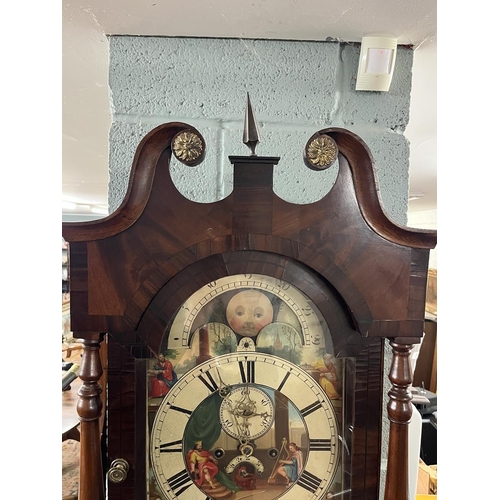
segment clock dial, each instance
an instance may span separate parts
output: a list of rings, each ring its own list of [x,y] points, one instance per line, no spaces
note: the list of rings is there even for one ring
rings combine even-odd
[[[338,463],[338,428],[336,415],[331,402],[319,384],[303,369],[287,361],[268,354],[255,353],[232,353],[205,361],[183,375],[160,403],[151,431],[150,454],[152,469],[159,488],[166,499],[195,499],[218,498],[222,491],[237,499],[246,475],[254,480],[255,499],[262,490],[271,491],[269,499],[307,500],[323,498],[332,482]]]
[[[279,322],[289,325],[298,332],[301,344],[305,347],[325,347],[326,323],[312,301],[299,290],[285,281],[259,274],[242,274],[223,277],[204,286],[194,293],[179,309],[170,326],[171,334],[168,339],[168,347],[172,349],[187,348],[191,347],[194,335],[200,327],[213,322],[223,323],[232,330],[237,337],[243,336],[255,338],[272,323]]]
[[[224,397],[220,409],[220,421],[223,429],[226,433],[240,441],[241,444],[246,443],[263,435],[271,428],[274,418],[274,405],[270,397],[263,388],[254,385],[244,384],[235,387]]]
[[[150,491],[155,500],[229,498],[245,498],[302,500],[323,499],[327,493],[344,489],[339,447],[343,439],[338,432],[343,424],[342,387],[344,370],[342,362],[334,357],[330,332],[318,308],[304,293],[288,282],[260,274],[248,275],[239,274],[225,277],[207,284],[196,291],[181,305],[169,324],[162,351],[165,366],[171,360],[172,370],[161,374],[169,391],[149,400]]]

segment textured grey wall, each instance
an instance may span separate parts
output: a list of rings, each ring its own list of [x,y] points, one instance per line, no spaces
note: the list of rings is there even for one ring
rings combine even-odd
[[[359,44],[342,44],[334,42],[315,42],[139,37],[110,37],[110,86],[113,120],[110,136],[110,175],[109,196],[110,212],[117,208],[124,196],[135,149],[144,135],[157,125],[170,121],[186,122],[198,128],[207,141],[207,156],[202,165],[194,170],[172,161],[172,175],[180,191],[189,198],[202,202],[209,202],[224,198],[232,191],[232,169],[227,155],[248,154],[248,149],[241,142],[247,90],[261,128],[261,143],[256,150],[259,155],[281,156],[281,160],[275,171],[275,193],[287,201],[307,203],[320,199],[333,185],[337,172],[333,169],[318,173],[307,170],[302,161],[302,152],[308,138],[319,129],[331,126],[345,127],[358,134],[367,144],[374,156],[384,209],[396,222],[406,223],[408,187],[409,145],[403,133],[408,124],[413,53],[409,48],[399,48],[390,92],[358,92],[354,91],[359,55]]]
[[[158,125],[171,121],[185,122],[197,128],[203,135],[207,144],[207,154],[204,162],[196,168],[189,168],[172,160],[172,176],[177,187],[186,197],[201,202],[211,202],[225,197],[232,191],[232,168],[227,155],[249,155],[249,149],[241,143],[247,91],[249,92],[255,114],[260,126],[261,144],[256,148],[259,155],[280,156],[281,160],[275,170],[275,193],[288,202],[307,203],[318,200],[330,190],[338,172],[334,167],[324,172],[312,172],[305,167],[302,158],[303,149],[310,136],[320,129],[332,126],[346,128],[357,134],[366,142],[374,157],[382,202],[387,214],[397,223],[406,224],[408,188],[409,144],[403,134],[409,119],[409,113],[413,51],[399,46],[390,92],[355,92],[355,86],[360,44],[342,44],[335,42],[308,42],[225,39],[132,37],[110,37],[110,86],[113,120],[110,136],[110,174],[109,197],[110,212],[116,210],[124,197],[135,149],[145,134]],[[383,451],[386,458],[388,427],[385,421]]]

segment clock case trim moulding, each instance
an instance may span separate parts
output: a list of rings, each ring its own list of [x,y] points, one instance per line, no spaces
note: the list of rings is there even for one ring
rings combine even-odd
[[[274,270],[280,261],[284,270],[295,268],[294,276],[319,275],[328,289],[341,297],[358,337],[351,335],[352,344],[371,345],[360,341],[363,337],[390,338],[394,355],[390,378],[392,385],[388,410],[391,424],[385,500],[404,498],[406,472],[400,473],[407,463],[407,444],[405,434],[411,415],[409,386],[411,382],[408,359],[410,348],[422,338],[429,250],[436,245],[436,231],[409,229],[394,223],[386,215],[380,203],[372,156],[363,141],[353,133],[341,128],[322,129],[316,135],[327,135],[337,143],[339,154],[339,172],[333,188],[319,201],[306,205],[293,205],[273,193],[273,166],[280,158],[229,157],[234,166],[234,190],[226,199],[211,203],[196,203],[183,197],[172,182],[169,167],[174,137],[187,130],[202,135],[188,124],[174,122],[161,125],[146,135],[137,148],[131,171],[128,190],[120,207],[111,215],[98,221],[63,224],[63,236],[70,244],[71,323],[75,338],[84,339],[84,351],[80,375],[83,381],[78,410],[82,423],[81,500],[94,500],[103,498],[101,456],[94,448],[101,428],[101,390],[98,383],[102,374],[98,350],[105,333],[109,334],[108,342],[120,344],[124,360],[107,359],[108,399],[127,379],[134,387],[132,360],[158,353],[168,321],[168,314],[161,313],[166,302],[178,307],[190,295],[185,283],[176,283],[187,268],[193,290],[215,279],[223,272],[230,273],[227,261],[239,254],[238,272],[252,272],[252,255],[265,255]],[[371,485],[356,486],[356,477],[365,479],[365,472],[353,470],[353,487],[360,489],[351,498],[372,498],[361,493],[364,489],[377,490],[379,476],[370,476]],[[116,486],[116,496],[110,489],[109,498],[128,498],[126,491],[133,488],[133,480]],[[380,437],[378,433],[378,442],[370,444],[378,466],[380,461]],[[126,423],[121,415],[118,428],[135,427],[134,416]],[[122,397],[122,405],[133,407],[134,401]],[[109,398],[108,421],[111,417],[113,401]],[[215,259],[216,267],[205,267]],[[133,449],[134,442],[122,447]]]

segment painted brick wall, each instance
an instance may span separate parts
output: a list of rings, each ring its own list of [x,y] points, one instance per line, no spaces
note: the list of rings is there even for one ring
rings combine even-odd
[[[109,201],[110,213],[117,209],[125,194],[135,149],[145,134],[158,125],[171,121],[185,122],[197,128],[203,135],[207,144],[207,154],[203,164],[193,169],[171,160],[172,177],[180,192],[189,198],[201,202],[211,202],[226,197],[232,191],[232,167],[227,157],[231,155],[248,155],[250,150],[241,142],[247,92],[249,92],[255,114],[260,126],[261,142],[256,154],[282,157],[275,171],[274,189],[277,195],[290,202],[309,203],[318,200],[331,189],[338,173],[335,167],[323,172],[313,172],[306,168],[302,160],[303,149],[310,136],[318,130],[331,126],[347,128],[357,134],[366,142],[374,157],[382,202],[387,214],[397,223],[406,224],[408,189],[409,143],[403,134],[408,122],[413,58],[412,49],[399,47],[390,92],[356,92],[355,87],[360,45],[347,43],[185,38],[131,37],[110,37],[110,66],[109,83],[113,117],[110,135],[110,170]],[[381,491],[384,486],[388,425],[384,422],[383,457]]]

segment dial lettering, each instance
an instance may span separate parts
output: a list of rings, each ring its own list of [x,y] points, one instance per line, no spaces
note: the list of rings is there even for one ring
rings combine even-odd
[[[182,444],[182,440],[178,440],[172,442],[160,444],[159,449],[160,453],[182,452]],[[173,448],[170,448],[177,445],[181,445],[181,446]]]
[[[321,339],[320,335],[318,334],[316,334],[312,340],[311,343],[314,345],[320,345]]]
[[[205,374],[209,380],[208,382],[206,379],[202,376],[204,375],[199,375],[198,377],[200,380],[212,393],[218,391],[218,386],[217,384],[211,375],[210,372],[207,371]]]
[[[261,426],[267,428],[272,424],[272,416],[270,415],[264,414],[266,415],[262,415]]]
[[[311,493],[315,493],[321,483],[321,479],[306,470],[304,470],[301,475],[296,484],[311,492]]]
[[[250,361],[246,360],[246,362],[238,361],[239,365],[241,377],[243,383],[255,383],[255,361]]]
[[[321,408],[322,404],[322,401],[317,401],[300,410],[300,412],[304,418],[305,417],[310,414]]]
[[[281,282],[278,282],[278,287],[285,291],[289,289],[291,285],[288,283],[283,281],[279,281]]]
[[[309,447],[310,451],[331,451],[331,450],[334,445],[335,444],[332,444],[330,439],[310,439],[309,443]]]
[[[182,470],[168,479],[167,480],[170,487],[177,496],[181,494],[185,491],[191,486],[193,485],[191,478],[187,470]]]
[[[277,389],[278,392],[280,392],[285,384],[289,377],[291,372],[287,372],[285,376],[281,382],[278,388]]]
[[[302,310],[305,316],[310,316],[312,312],[312,309],[310,305],[306,306],[308,307],[302,308]]]
[[[184,408],[172,405],[169,403],[167,403],[170,408],[171,409],[175,411],[184,413],[188,415],[192,415],[192,411]]]

